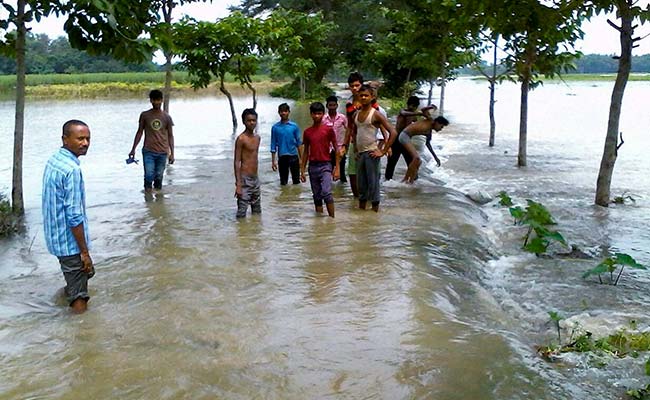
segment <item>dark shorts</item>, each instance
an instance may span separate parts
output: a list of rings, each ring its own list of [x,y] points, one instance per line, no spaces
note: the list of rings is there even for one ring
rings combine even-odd
[[[321,162],[314,162],[310,161],[308,169],[311,187],[313,195],[314,203],[317,206],[322,206],[323,202],[329,204],[333,203],[332,189],[332,166],[329,161]]]
[[[89,300],[90,297],[88,293],[88,279],[94,275],[94,270],[89,274],[83,271],[83,267],[80,254],[75,255],[58,257],[59,262],[66,282],[65,292],[69,304],[80,298],[87,300]]]

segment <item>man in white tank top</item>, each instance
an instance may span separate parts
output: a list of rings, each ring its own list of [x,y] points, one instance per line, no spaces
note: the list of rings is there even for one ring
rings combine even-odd
[[[372,107],[372,95],[371,88],[367,85],[362,85],[358,92],[361,109],[356,112],[352,122],[349,126],[353,140],[356,144],[357,155],[357,183],[359,194],[359,209],[366,209],[367,201],[371,202],[372,208],[376,213],[379,209],[380,197],[380,161],[390,148],[397,135],[395,129],[384,116]],[[388,136],[384,133],[384,140],[378,145],[376,130],[383,127]]]

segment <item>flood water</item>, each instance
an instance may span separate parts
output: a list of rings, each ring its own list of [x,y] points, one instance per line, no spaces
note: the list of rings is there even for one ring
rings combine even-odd
[[[452,124],[433,138],[443,167],[437,168],[426,155],[417,184],[384,183],[380,213],[356,210],[348,185],[335,184],[336,219],[314,215],[309,184],[283,187],[270,167],[269,135],[280,99],[264,97],[258,103],[263,215],[236,221],[232,156],[234,140],[227,101],[221,97],[173,99],[171,113],[175,122],[176,164],[167,168],[164,191],[148,199],[142,194],[142,166],[124,163],[135,133],[139,112],[149,107],[147,99],[29,102],[26,113],[25,170],[26,232],[0,243],[0,399],[90,398],[151,399],[621,399],[626,388],[646,386],[642,367],[647,357],[606,360],[605,368],[583,356],[571,356],[559,363],[548,363],[536,355],[534,346],[550,344],[556,337],[547,313],[553,309],[586,325],[613,331],[635,319],[640,328],[648,328],[649,273],[626,271],[616,287],[581,278],[582,273],[597,264],[605,251],[622,251],[650,265],[649,145],[648,83],[628,84],[621,126],[625,142],[619,153],[612,186],[613,196],[628,191],[637,201],[604,209],[592,205],[605,132],[612,83],[547,84],[530,94],[528,168],[516,168],[519,88],[507,83],[497,90],[497,146],[488,149],[487,85],[463,78],[449,85],[444,107]],[[60,144],[60,126],[70,118],[84,119],[92,129],[89,154],[81,159],[85,179],[96,275],[90,282],[89,312],[72,316],[56,293],[65,284],[55,257],[48,254],[44,244],[40,211],[41,176],[45,161]],[[513,226],[507,211],[494,202],[479,206],[464,195],[480,190],[493,195],[505,189],[519,205],[531,198],[546,205],[559,222],[556,229],[593,259],[537,258],[520,250],[523,228]],[[7,191],[11,183],[13,103],[1,102],[0,190]],[[303,129],[309,125],[306,107],[294,104],[292,115]],[[235,102],[239,113],[252,102],[242,97]],[[396,177],[406,172],[401,160]]]

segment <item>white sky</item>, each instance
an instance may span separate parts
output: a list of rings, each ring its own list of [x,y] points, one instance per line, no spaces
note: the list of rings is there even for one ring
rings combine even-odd
[[[608,25],[604,14],[593,18],[582,25],[585,33],[585,38],[577,44],[576,48],[586,54],[617,54],[620,50],[618,32]],[[239,4],[240,0],[213,0],[212,3],[190,3],[174,10],[174,18],[179,19],[186,14],[200,20],[215,20],[228,14],[227,6]],[[44,33],[53,38],[64,35],[63,26],[63,20],[51,17],[31,25],[33,33]],[[638,42],[639,47],[634,49],[633,55],[650,54],[650,36]],[[650,34],[650,22],[638,27],[636,31],[637,36],[643,37]],[[643,8],[647,7],[650,0],[639,1],[637,5]],[[617,22],[613,15],[608,15],[613,21]]]

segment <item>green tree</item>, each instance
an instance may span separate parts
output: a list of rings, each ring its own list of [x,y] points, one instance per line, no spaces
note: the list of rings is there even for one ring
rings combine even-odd
[[[280,69],[300,82],[301,96],[304,100],[306,90],[321,83],[325,74],[331,67],[335,55],[332,48],[328,46],[327,39],[336,26],[332,23],[324,20],[322,13],[307,14],[280,8],[273,11],[269,17],[264,21],[264,30],[265,34],[264,45],[277,56],[276,60]]]
[[[489,28],[494,32],[501,34],[505,41],[504,49],[506,53],[505,64],[508,68],[513,70],[520,85],[520,114],[518,166],[527,166],[527,137],[528,93],[541,83],[540,76],[552,77],[572,67],[572,61],[581,53],[572,51],[572,44],[583,36],[580,28],[581,16],[579,7],[582,2],[567,0],[556,1],[553,3],[543,4],[535,0],[503,0],[491,3],[499,11],[498,18],[491,19]]]
[[[150,1],[137,1],[117,0],[109,2],[104,0],[80,0],[66,1],[18,0],[15,7],[5,2],[0,2],[8,17],[0,21],[0,27],[5,33],[0,44],[0,51],[16,58],[16,101],[12,189],[12,209],[15,214],[24,215],[24,206],[22,176],[26,66],[25,65],[27,24],[50,14],[66,14],[67,18],[64,27],[73,46],[87,51],[92,54],[109,54],[117,58],[129,61],[143,61],[151,58],[152,47],[147,40],[138,38],[151,20],[147,11],[150,5]],[[9,31],[12,26],[15,30]]]
[[[253,90],[253,107],[256,107],[256,98],[254,89],[251,84],[251,78],[259,64],[259,55],[263,49],[259,45],[262,41],[262,24],[259,20],[245,16],[239,12],[234,12],[216,22],[199,22],[190,18],[186,18],[175,24],[174,30],[175,40],[184,66],[189,73],[192,84],[195,88],[207,87],[215,76],[219,81],[219,89],[227,98],[229,102],[234,133],[238,124],[232,96],[225,86],[226,74],[232,74],[242,84]]]
[[[0,50],[3,54],[15,57],[16,61],[16,90],[14,142],[11,204],[13,213],[20,216],[24,214],[23,179],[22,171],[23,163],[24,121],[25,97],[25,84],[26,66],[25,62],[27,27],[28,23],[41,18],[56,10],[58,3],[53,1],[44,2],[23,0],[18,0],[15,8],[5,2],[0,2],[0,6],[4,7],[7,14],[6,19],[0,20],[0,27],[5,33],[0,44]],[[8,31],[13,26],[16,30]]]
[[[633,24],[635,20],[645,24],[650,16],[650,5],[646,6],[645,10],[636,5],[636,0],[592,0],[585,4],[587,17],[603,12],[611,12],[615,10],[620,21],[618,25],[608,19],[608,23],[619,33],[621,51],[618,61],[618,70],[611,98],[606,138],[596,186],[595,205],[608,206],[610,199],[611,180],[620,145],[618,141],[620,116],[624,93],[631,69],[633,46],[641,39],[634,36],[636,25]]]

